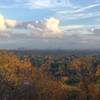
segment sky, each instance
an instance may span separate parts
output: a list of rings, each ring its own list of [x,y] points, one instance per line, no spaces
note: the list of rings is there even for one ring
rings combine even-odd
[[[19,48],[36,49],[100,49],[100,0],[0,0],[0,48],[3,49],[15,49]]]

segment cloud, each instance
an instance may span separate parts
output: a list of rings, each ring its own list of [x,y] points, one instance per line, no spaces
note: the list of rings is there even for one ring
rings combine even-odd
[[[61,27],[65,30],[70,30],[77,29],[81,29],[85,27],[84,25],[65,25],[67,26],[63,26]]]
[[[94,32],[94,28],[90,26],[82,25],[70,25],[60,26],[60,20],[56,18],[52,17],[41,21],[29,21],[23,22],[15,20],[9,19],[4,19],[4,18],[2,15],[0,18],[1,23],[0,27],[1,31],[0,29],[0,34],[1,34],[7,37],[11,37],[16,38],[14,37],[20,38],[24,37],[25,38],[34,38],[35,40],[35,38],[39,39],[37,38],[46,39],[53,38],[53,39],[57,38],[58,39],[64,39],[62,38],[66,35],[76,35],[80,36],[85,35],[96,33],[98,34],[98,30],[97,32],[96,28]]]
[[[32,9],[37,8],[50,8],[63,7],[73,7],[72,2],[71,4],[71,0],[12,0],[8,2],[7,0],[2,0],[0,6],[0,8],[14,8],[19,7],[24,8],[22,7],[27,8],[31,9],[30,8]]]
[[[100,42],[100,34],[99,36],[100,31],[100,27],[94,27],[83,25],[70,25],[60,26],[60,20],[56,18],[52,17],[39,21],[28,21],[22,22],[17,20],[7,19],[5,19],[2,15],[0,18],[0,40],[5,37],[10,37],[7,39],[14,41],[15,41],[15,45],[17,40],[18,41],[19,41],[25,45],[24,43],[30,42],[30,43],[35,40],[35,42],[39,44],[39,43],[43,45],[44,47],[49,45],[50,48],[62,48],[64,49],[68,47],[69,48],[89,48],[91,45],[92,47],[96,45],[96,42]],[[45,42],[46,41],[42,42],[43,40],[47,40],[46,44]],[[40,42],[37,41],[39,40]]]
[[[62,38],[63,36],[63,30],[59,28],[59,25],[60,21],[58,19],[54,18],[50,18],[45,20],[44,21],[33,24],[29,24],[27,25],[28,29],[32,29],[31,30],[32,35],[38,36],[42,38]]]
[[[81,8],[78,9],[73,12],[77,13],[75,12],[79,13],[77,12],[82,12],[89,9],[96,7],[99,7],[100,5],[100,3],[94,3],[96,4],[89,5],[85,7]]]
[[[59,27],[59,23],[61,22],[57,19],[53,18],[50,18],[46,20],[44,24],[45,24],[46,29],[48,30],[48,34],[44,34],[47,35],[51,36],[50,35],[49,31],[50,32],[53,33],[51,34],[57,37],[62,37],[63,36],[63,32]]]
[[[79,20],[83,21],[81,20],[86,20],[90,18],[90,20],[94,21],[93,20],[93,18],[96,22],[97,21],[97,17],[100,17],[100,12],[98,11],[93,11],[85,12],[87,11],[81,12],[77,12],[77,10],[73,9],[75,10],[71,10],[67,11],[68,10],[64,11],[57,10],[59,11],[57,11],[55,16],[61,20],[66,21],[71,21],[72,23],[73,20],[79,22]],[[90,23],[89,21],[88,23]],[[82,21],[82,23],[83,23],[83,22]]]
[[[33,8],[46,8],[52,6],[50,4],[50,0],[41,0],[43,1],[39,0],[35,1],[29,0],[28,5],[30,5],[32,9]]]
[[[66,48],[73,49],[88,49],[93,47],[96,48],[99,46],[100,38],[100,34],[99,36],[100,31],[100,27],[94,27],[82,25],[72,25],[60,26],[60,20],[52,17],[41,21],[35,21],[37,22],[31,21],[23,22],[15,20],[8,19],[4,19],[3,15],[0,20],[2,21],[1,26],[5,26],[5,30],[1,31],[3,32],[0,31],[0,40],[5,37],[9,37],[8,40],[10,41],[8,45],[13,44],[14,47],[20,47],[18,46],[24,47],[22,46],[28,47],[28,46],[32,47],[33,44],[37,44],[40,46],[34,46],[37,48],[41,47],[42,48],[46,48],[55,49],[59,48],[60,49],[68,49]],[[45,40],[47,41],[44,41]]]
[[[8,27],[15,27],[17,25],[17,21],[15,20],[11,20],[7,19],[6,21],[5,19],[5,25]]]
[[[76,5],[75,6],[75,2],[72,1],[74,0],[70,1],[70,2],[73,6],[74,7],[67,8],[63,8],[59,7],[59,9],[56,9],[55,13],[56,11],[55,16],[61,20],[68,22],[66,21],[70,22],[68,21],[72,22],[73,20],[77,22],[75,23],[77,23],[81,20],[80,24],[81,22],[84,23],[82,20],[86,20],[90,18],[91,21],[89,22],[88,20],[88,23],[91,23],[93,18],[95,20],[98,18],[96,17],[100,17],[100,13],[99,10],[100,6],[100,2],[95,2],[95,3],[92,1],[90,1],[89,5],[87,1],[87,3],[85,6],[83,2],[83,5],[82,3],[78,3],[78,6],[76,1]]]
[[[5,24],[5,20],[3,16],[1,14],[0,17],[0,39],[4,39],[5,37],[9,37],[9,35],[7,33]]]
[[[0,30],[4,31],[7,30],[7,27],[12,28],[17,26],[17,21],[15,20],[5,19],[3,15],[0,15]]]
[[[62,29],[59,28],[60,21],[58,19],[54,18],[50,18],[40,21],[35,21],[37,22],[31,21],[27,21],[25,22],[21,21],[23,22],[19,21],[10,19],[5,19],[2,15],[0,18],[0,34],[3,34],[5,36],[11,36],[11,37],[15,35],[16,37],[16,35],[19,36],[20,39],[20,35],[22,38],[22,34],[24,38],[25,36],[23,35],[26,35],[26,37],[41,38],[61,38],[63,37],[63,33]]]
[[[97,42],[100,42],[100,33],[99,35],[100,31],[100,28],[94,28],[90,27],[92,28],[88,28],[86,34],[82,34],[80,35],[80,39],[79,43],[85,44],[89,44],[87,45],[91,44],[90,45],[95,44],[95,45],[99,43]]]
[[[3,16],[1,14],[0,17],[0,31],[6,30],[5,29],[5,21]]]
[[[73,6],[70,1],[71,0],[35,0],[37,1],[33,0],[29,0],[26,2],[26,6],[28,6],[30,8],[50,8],[63,7],[73,7]]]
[[[90,30],[94,33],[91,35],[100,36],[100,28],[93,28]]]
[[[93,34],[93,31],[91,30],[96,29],[94,27],[87,25],[68,25],[60,27],[63,29],[65,34],[70,35],[76,35],[80,36],[84,35]]]
[[[59,25],[60,21],[59,20],[54,18],[49,18],[51,19],[47,19],[45,23],[45,25],[47,29],[56,33],[62,32],[61,31],[61,29],[59,29]]]
[[[0,40],[2,38],[6,38],[10,37],[10,32],[11,32],[9,28],[12,28],[13,29],[17,24],[15,20],[6,20],[3,15],[0,15]]]

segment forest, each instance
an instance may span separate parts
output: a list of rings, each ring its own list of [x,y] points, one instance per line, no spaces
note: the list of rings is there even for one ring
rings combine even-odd
[[[61,51],[57,52],[58,51],[53,52],[53,53],[49,51],[45,53],[45,51],[37,51],[39,52],[31,51],[13,51],[1,50],[0,53],[0,100],[100,100],[100,53],[95,52],[95,53],[90,51],[86,52],[80,51],[82,52],[76,51],[78,52],[65,52]]]

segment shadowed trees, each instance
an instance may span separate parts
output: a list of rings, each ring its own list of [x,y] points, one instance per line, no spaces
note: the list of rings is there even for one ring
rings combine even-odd
[[[71,70],[74,70],[76,72],[78,79],[79,77],[80,83],[80,87],[82,91],[81,93],[83,93],[80,95],[83,95],[81,99],[84,100],[97,100],[95,99],[99,100],[97,98],[98,93],[98,89],[95,83],[96,81],[96,67],[98,66],[94,66],[95,61],[95,57],[81,57],[81,58],[73,60],[71,64],[70,65]]]
[[[22,60],[19,59],[15,54],[11,53],[10,53],[3,51],[4,52],[0,52],[0,100],[9,100],[10,97],[10,99],[12,98],[14,89],[24,82],[24,81],[28,81],[29,83],[30,85],[35,74],[35,70],[32,66],[28,59],[26,58],[25,58]]]
[[[14,89],[13,93],[12,100],[38,100],[38,97],[36,87],[35,89],[34,85],[27,84],[23,84],[19,86],[15,89]]]
[[[99,92],[100,94],[99,82],[96,83],[97,79],[99,80],[100,76],[100,64],[99,60],[97,60],[95,56],[79,57],[74,58],[70,60],[63,57],[54,59],[53,56],[48,56],[45,58],[41,60],[41,57],[34,59],[39,59],[41,62],[38,66],[37,68],[32,65],[29,58],[26,56],[21,57],[21,58],[13,53],[2,51],[4,52],[0,52],[0,100],[99,100],[100,98]],[[38,64],[38,60],[37,61]]]

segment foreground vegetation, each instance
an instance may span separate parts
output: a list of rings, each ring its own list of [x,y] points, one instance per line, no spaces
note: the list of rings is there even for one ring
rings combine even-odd
[[[0,51],[0,100],[100,100],[100,56],[91,55],[87,56],[78,56],[74,55],[66,56],[57,56],[47,55],[37,56],[33,54],[31,55],[26,54],[22,55],[20,53],[20,55],[10,52],[4,51]]]

